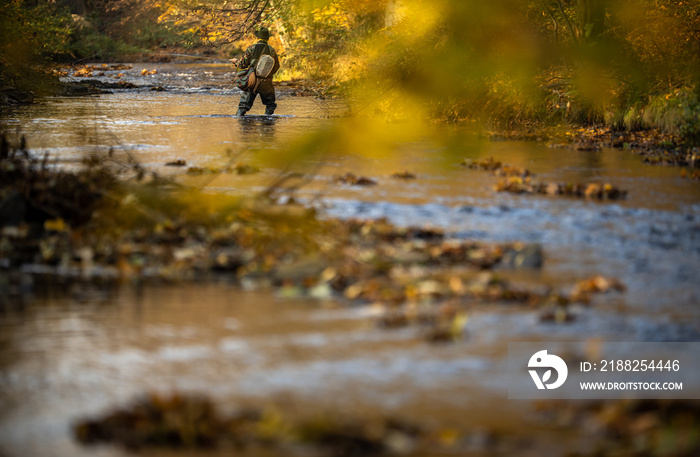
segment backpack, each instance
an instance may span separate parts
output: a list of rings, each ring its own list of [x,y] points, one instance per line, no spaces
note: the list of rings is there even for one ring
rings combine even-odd
[[[264,47],[260,47],[260,53],[256,52],[249,67],[238,71],[234,78],[234,85],[243,91],[256,90],[261,81],[262,78],[266,78],[270,75],[275,64],[275,60],[271,55],[267,54],[261,55],[269,48],[269,44]]]
[[[266,54],[261,56],[255,66],[255,72],[257,77],[262,78],[267,78],[270,74],[274,68],[275,62],[274,58],[270,54]]]

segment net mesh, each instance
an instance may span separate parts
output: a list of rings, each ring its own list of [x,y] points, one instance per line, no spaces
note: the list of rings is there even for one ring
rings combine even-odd
[[[273,57],[269,55],[262,55],[256,65],[256,74],[260,77],[265,78],[269,76],[272,71],[275,62]]]

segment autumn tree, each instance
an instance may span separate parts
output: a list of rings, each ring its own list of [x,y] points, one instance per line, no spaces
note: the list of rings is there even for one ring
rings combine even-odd
[[[167,19],[190,29],[207,44],[219,46],[232,43],[242,38],[252,30],[255,26],[260,24],[266,12],[272,9],[274,4],[272,0],[171,0],[169,7],[164,15]]]

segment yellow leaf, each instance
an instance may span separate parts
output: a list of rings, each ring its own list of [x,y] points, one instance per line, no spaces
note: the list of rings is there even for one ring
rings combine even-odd
[[[61,217],[56,219],[46,220],[44,223],[44,230],[48,231],[63,232],[68,231],[69,227]]]
[[[451,324],[450,328],[450,332],[455,340],[459,338],[463,335],[464,328],[468,321],[468,316],[466,312],[459,312],[454,318]]]

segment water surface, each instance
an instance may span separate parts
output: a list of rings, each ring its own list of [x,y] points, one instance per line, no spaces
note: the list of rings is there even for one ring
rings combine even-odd
[[[0,455],[124,455],[115,448],[84,449],[73,442],[69,432],[72,421],[127,402],[147,390],[181,390],[210,393],[225,410],[243,402],[293,399],[308,408],[339,408],[360,414],[369,411],[399,412],[434,423],[546,434],[555,447],[583,446],[581,435],[554,438],[547,423],[530,423],[534,408],[526,402],[508,401],[504,364],[508,341],[604,339],[610,341],[699,341],[700,333],[700,184],[681,178],[678,169],[644,165],[634,153],[625,150],[579,151],[547,147],[545,143],[476,141],[466,132],[436,128],[420,140],[396,145],[396,153],[382,157],[346,154],[319,159],[314,179],[296,196],[318,208],[323,217],[386,218],[399,225],[430,225],[446,229],[451,236],[488,242],[517,241],[542,243],[545,251],[545,267],[540,271],[503,273],[525,284],[571,287],[576,281],[598,273],[618,278],[628,286],[628,292],[598,297],[590,308],[581,308],[574,323],[563,325],[539,322],[536,310],[485,306],[472,310],[464,342],[443,346],[427,345],[416,328],[388,331],[375,327],[368,308],[340,306],[336,303],[281,298],[268,291],[245,291],[229,283],[129,286],[105,289],[87,285],[74,286],[70,294],[25,296],[20,307],[4,305],[0,319]],[[223,65],[162,64],[137,66],[123,73],[136,84],[162,86],[165,91],[152,91],[147,87],[87,97],[53,98],[3,114],[1,121],[10,135],[26,135],[33,154],[50,153],[66,166],[91,153],[131,154],[147,168],[217,192],[246,194],[263,190],[281,171],[261,163],[260,174],[183,177],[183,170],[164,166],[167,161],[182,159],[192,166],[220,167],[234,160],[255,164],[261,151],[284,151],[298,136],[323,128],[347,110],[341,102],[294,96],[291,88],[279,87],[278,115],[235,118],[239,92],[229,87],[229,68]],[[609,182],[629,191],[626,201],[607,202],[494,193],[496,178],[487,172],[462,169],[458,164],[463,158],[491,157],[529,170],[544,180],[581,182]],[[378,180],[376,187],[353,187],[334,184],[333,178],[349,171]],[[418,175],[414,181],[395,180],[389,174],[406,170]],[[141,76],[141,69],[159,69],[155,77]],[[261,114],[264,108],[257,102],[252,114]]]

